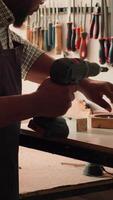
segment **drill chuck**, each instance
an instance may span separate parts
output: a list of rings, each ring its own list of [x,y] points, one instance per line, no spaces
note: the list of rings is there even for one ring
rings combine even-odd
[[[55,60],[51,68],[50,75],[51,79],[56,83],[61,84],[66,84],[64,85],[71,84],[77,84],[83,79],[89,77],[95,76],[99,74],[101,72],[107,72],[108,70],[108,68],[106,67],[102,67],[100,66],[96,63],[91,63],[87,61],[82,61],[84,60],[77,59],[75,63],[72,59],[66,58],[62,58],[60,59]]]
[[[100,71],[103,72],[107,72],[108,70],[108,68],[106,67],[100,67]]]

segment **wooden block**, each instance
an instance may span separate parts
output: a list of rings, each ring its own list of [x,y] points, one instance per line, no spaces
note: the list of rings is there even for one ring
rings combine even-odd
[[[87,131],[87,118],[80,118],[82,119],[77,119],[76,122],[77,128],[77,132],[83,132]]]
[[[98,115],[91,118],[91,127],[94,128],[100,128],[113,129],[113,115]]]

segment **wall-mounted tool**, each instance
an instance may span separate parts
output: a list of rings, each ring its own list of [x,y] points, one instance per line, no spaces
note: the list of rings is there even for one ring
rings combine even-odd
[[[104,13],[104,0],[101,0],[101,23],[100,32],[99,45],[100,43],[99,50],[99,61],[101,64],[105,64],[106,60],[105,53],[105,48],[104,44],[105,40],[104,35],[105,25],[105,21],[103,20],[105,20],[104,16],[105,18]]]
[[[44,8],[44,49],[45,51],[49,51],[50,49],[50,47],[48,43],[48,29],[47,16],[47,9],[45,5]]]
[[[55,12],[55,4],[53,0],[52,2],[52,20],[53,24],[52,29],[52,49],[56,48],[55,47],[55,15],[56,17]]]
[[[111,37],[111,43],[109,53],[109,62],[113,67],[113,37]]]
[[[99,24],[100,9],[100,4],[98,3],[96,3],[94,10],[93,16],[90,28],[90,33],[89,31],[90,38],[93,38],[93,36],[96,40],[98,38],[100,29]]]
[[[26,31],[27,35],[27,40],[31,41],[30,40],[30,16],[28,16],[27,19],[27,33]]]
[[[110,43],[109,28],[109,24],[108,15],[109,17],[108,9],[107,0],[104,0],[104,15],[105,29],[105,54],[106,62],[109,63],[110,61],[109,57]]]
[[[38,21],[37,16],[37,12],[34,12],[33,17],[34,18],[32,31],[33,31],[33,39],[32,43],[35,45],[37,45],[37,23]]]
[[[48,22],[49,20],[48,25],[48,50],[51,50],[52,48],[52,33],[53,29],[52,16],[51,7],[52,9],[51,4],[51,0],[49,0],[49,4],[48,13],[48,20],[49,18]]]
[[[68,16],[67,29],[67,50],[70,51],[71,49],[71,45],[72,31],[72,26],[71,13],[71,5],[70,0],[67,7],[68,7]]]
[[[33,14],[32,16],[28,16],[27,21],[27,38],[32,44],[33,42],[33,25],[34,27],[33,22]]]
[[[40,12],[41,24],[39,29],[40,33],[39,31],[40,38],[39,43],[39,47],[44,50],[44,27],[45,29],[44,24],[44,7],[41,6],[40,8]]]
[[[112,67],[113,65],[113,12],[111,12],[110,20],[111,24],[110,29],[111,27],[111,44],[109,54],[109,60]],[[110,1],[110,7],[113,8],[113,1]]]
[[[56,17],[55,32],[55,50],[56,54],[61,54],[62,52],[63,45],[62,34],[62,25],[59,18],[59,11],[58,4],[57,2],[56,11]]]
[[[76,39],[76,29],[75,16],[75,0],[73,0],[73,26],[72,31],[71,44],[71,49],[72,51],[76,51],[75,41]]]
[[[100,35],[101,37],[99,39],[100,46],[99,53],[99,61],[101,64],[110,63],[111,58],[112,59],[110,54],[111,52],[109,54],[110,48],[110,44],[109,29],[108,14],[109,14],[108,11],[107,1],[105,0],[101,0],[101,30]]]
[[[89,33],[89,38],[90,38],[94,36],[91,35],[91,37],[90,36],[91,32],[90,34],[91,29],[90,31],[92,22],[94,23],[92,19],[93,19],[93,0],[90,0],[90,13],[89,11],[90,16],[90,20]]]
[[[42,21],[41,14],[41,9],[40,7],[36,13],[37,22],[36,25],[36,44],[39,48],[40,47],[41,35],[41,19]]]
[[[80,58],[85,59],[87,56],[87,37],[88,33],[86,31],[86,20],[87,8],[87,4],[85,4],[84,18],[84,30],[85,31],[81,32],[81,41],[79,53],[80,54]]]
[[[80,19],[80,14],[82,15],[82,13],[80,13],[80,10],[79,4],[77,7],[77,21],[76,34],[76,43],[75,41],[76,45],[76,49],[79,50],[81,41],[81,33],[82,23],[81,21],[81,25],[80,27],[80,22],[79,17]]]
[[[90,13],[90,22],[92,22],[92,16],[93,4],[93,0],[91,0]]]

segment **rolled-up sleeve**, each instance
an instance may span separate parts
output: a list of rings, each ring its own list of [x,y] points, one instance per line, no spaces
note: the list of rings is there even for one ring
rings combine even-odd
[[[12,38],[13,40],[22,44],[23,44],[23,51],[21,61],[22,64],[21,65],[22,77],[24,80],[28,72],[33,64],[41,55],[45,53],[44,51],[40,49],[36,46],[32,44],[26,40],[23,39],[19,36],[13,32],[12,33]]]

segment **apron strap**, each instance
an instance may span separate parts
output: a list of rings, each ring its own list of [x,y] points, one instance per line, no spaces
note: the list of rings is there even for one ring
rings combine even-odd
[[[0,43],[0,53],[3,49],[1,42]]]

